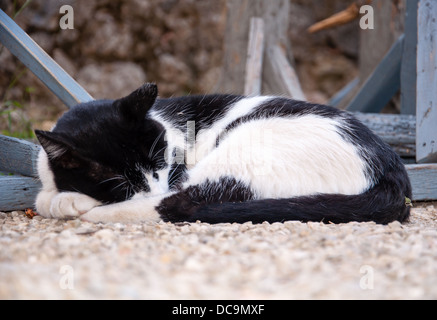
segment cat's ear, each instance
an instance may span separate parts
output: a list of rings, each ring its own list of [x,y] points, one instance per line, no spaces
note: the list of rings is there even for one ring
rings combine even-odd
[[[125,97],[114,101],[113,105],[122,115],[126,119],[130,121],[143,120],[147,113],[154,104],[158,94],[158,89],[156,84],[151,83],[147,83],[142,86],[133,92],[129,95]]]
[[[41,145],[51,161],[62,167],[70,169],[80,167],[83,161],[83,159],[65,139],[61,134],[47,131],[35,130],[35,134]]]
[[[49,158],[53,159],[58,158],[68,151],[70,148],[61,135],[57,133],[47,131],[35,130],[35,134],[41,145],[49,157]]]

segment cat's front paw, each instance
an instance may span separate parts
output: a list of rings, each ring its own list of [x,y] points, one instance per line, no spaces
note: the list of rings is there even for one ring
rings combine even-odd
[[[42,191],[38,193],[35,204],[36,208],[37,211],[40,216],[47,218],[52,218],[52,216],[50,210],[51,204],[53,199],[58,193],[57,191],[53,190],[47,191],[43,189]]]
[[[114,213],[110,214],[109,215],[109,210],[106,208],[109,206],[101,206],[103,207],[98,207],[94,208],[82,215],[81,215],[80,219],[87,222],[99,223],[100,222],[104,223],[113,222],[120,222],[117,218],[113,217],[116,215]]]
[[[85,221],[97,223],[99,222],[106,223],[129,223],[152,222],[158,222],[162,219],[155,209],[156,201],[145,199],[139,200],[131,200],[119,203],[96,207],[81,216],[80,218]]]
[[[108,205],[104,206],[96,207],[92,209],[85,214],[81,215],[80,219],[88,222],[99,223],[99,222],[104,223],[119,223],[130,222],[125,218],[129,216],[124,214],[123,213],[123,208],[118,204]]]
[[[70,218],[76,218],[85,213],[91,210],[96,207],[101,205],[102,203],[86,195],[78,193],[72,192],[64,192],[60,193],[53,198],[51,202],[50,211],[52,218],[57,218],[61,219]]]

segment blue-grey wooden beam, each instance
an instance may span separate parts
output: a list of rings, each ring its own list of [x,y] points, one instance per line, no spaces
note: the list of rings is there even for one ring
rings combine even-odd
[[[413,191],[413,195],[412,199],[415,201],[428,201],[437,200],[437,164],[423,164],[421,165],[407,165],[406,168],[411,181]]]
[[[69,107],[71,107],[79,103],[93,100],[93,98],[74,80],[21,29],[4,11],[0,10],[0,42],[7,48],[43,82],[55,95]]]
[[[416,128],[417,132],[416,137],[416,159],[417,163],[437,163],[437,1],[433,0],[420,0],[418,11],[418,39],[417,62],[417,114],[416,118],[417,122]]]
[[[31,177],[37,177],[37,158],[40,148],[39,146],[27,141],[1,135],[0,136],[0,171],[11,173],[15,173]]]
[[[417,32],[418,28],[417,25],[418,6],[419,0],[408,0],[406,3],[405,32],[405,37],[401,73],[401,113],[403,114],[416,115],[416,95],[417,68],[416,64],[417,60]]]
[[[331,106],[336,107],[337,107],[344,98],[358,85],[360,81],[358,77],[356,78],[350,82],[333,96],[329,102],[328,104]]]
[[[397,93],[400,88],[401,70],[402,56],[404,44],[404,35],[402,35],[395,43],[363,85],[360,91],[351,102],[347,109],[349,111],[356,111],[370,113],[379,113],[387,104],[393,96]],[[368,50],[372,50],[372,48],[368,48]]]
[[[6,212],[16,210],[23,210],[29,208],[34,208],[36,196],[41,188],[41,184],[39,180],[31,177],[13,176],[4,176],[0,175],[0,211]]]

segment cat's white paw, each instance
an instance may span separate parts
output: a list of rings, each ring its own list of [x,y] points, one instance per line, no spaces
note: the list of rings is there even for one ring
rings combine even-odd
[[[152,198],[152,199],[129,200],[124,202],[97,207],[82,215],[80,218],[85,221],[97,223],[99,222],[106,223],[128,223],[151,222],[158,222],[162,219],[155,209],[158,200]]]
[[[132,218],[130,214],[126,214],[125,210],[118,204],[111,204],[113,205],[108,205],[94,208],[81,216],[80,218],[85,221],[89,222],[100,223],[98,222],[107,223],[121,223],[134,222],[138,222],[137,220]]]
[[[47,191],[43,189],[42,191],[38,193],[35,204],[36,210],[40,216],[47,218],[52,218],[51,212],[50,211],[51,203],[53,199],[58,193],[58,192],[53,190],[49,191]]]
[[[78,193],[72,192],[64,192],[58,194],[52,199],[50,209],[51,217],[60,219],[67,218],[74,218],[78,217],[83,214],[100,205],[102,203],[86,195]]]
[[[111,206],[100,206],[102,207],[97,207],[92,209],[86,213],[82,215],[81,215],[80,219],[88,222],[99,223],[99,222],[108,223],[112,222],[114,223],[118,222],[122,222],[120,216],[117,212],[117,210],[111,209]]]

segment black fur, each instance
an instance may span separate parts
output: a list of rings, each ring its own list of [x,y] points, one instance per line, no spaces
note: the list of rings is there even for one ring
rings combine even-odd
[[[212,124],[222,118],[233,104],[244,98],[243,96],[233,95],[192,95],[194,96],[179,97],[167,99],[157,99],[155,108],[163,117],[168,119],[180,130],[185,131],[188,121],[195,121],[195,135],[201,130],[209,128]]]
[[[192,186],[180,191],[176,194],[165,199],[161,203],[157,208],[158,211],[165,221],[177,222],[186,221],[190,221],[194,222],[197,220],[214,223],[217,222],[229,222],[230,217],[226,216],[221,218],[219,217],[213,217],[217,212],[211,211],[210,214],[201,214],[203,208],[208,208],[210,204],[218,204],[219,206],[231,202],[245,202],[253,199],[253,194],[247,186],[231,177],[223,177],[217,182],[212,182],[208,181],[198,186]],[[238,217],[240,214],[234,211]],[[236,216],[234,219],[238,219]]]

